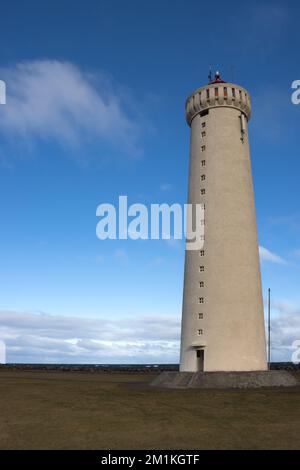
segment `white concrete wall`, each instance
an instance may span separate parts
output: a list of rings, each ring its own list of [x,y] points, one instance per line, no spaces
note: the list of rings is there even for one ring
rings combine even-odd
[[[247,127],[247,120],[250,116],[250,98],[246,91],[236,85],[229,84],[209,85],[197,91],[187,101],[187,119],[191,127],[189,189],[189,203],[205,203],[205,228],[204,257],[200,257],[200,251],[186,251],[183,305],[180,371],[197,371],[196,348],[204,348],[204,371],[240,371],[263,370],[267,368],[262,296],[256,222]],[[241,111],[245,114],[245,133],[242,139],[240,120]],[[204,109],[209,109],[209,114],[202,117],[198,113]],[[232,101],[231,88],[236,89],[236,99]],[[227,87],[228,98],[224,99],[223,86]],[[213,96],[218,85],[218,100]],[[199,297],[204,297],[204,303],[199,305]],[[205,272],[199,272],[199,266],[204,266]],[[204,287],[200,287],[199,281],[204,281]],[[203,131],[207,134],[204,138],[200,135]],[[201,189],[205,189],[205,195],[201,195]],[[199,319],[199,313],[203,313],[203,319]],[[209,88],[209,99],[205,90]],[[199,329],[203,330],[203,334],[198,334]],[[205,173],[205,181],[200,180]],[[205,144],[205,151],[200,150]],[[205,167],[200,163],[205,160]]]

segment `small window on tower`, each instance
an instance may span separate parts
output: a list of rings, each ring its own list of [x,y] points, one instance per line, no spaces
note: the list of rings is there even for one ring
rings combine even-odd
[[[227,87],[224,87],[224,98],[226,99],[228,95],[227,91]]]
[[[203,330],[202,329],[198,329],[198,334],[199,336],[203,334]]]
[[[205,176],[206,175],[201,175],[201,179],[202,181],[206,179]]]
[[[203,139],[206,135],[206,132],[204,131],[202,131],[201,135]]]
[[[204,250],[200,250],[200,256],[203,257],[205,255],[205,251]]]
[[[201,163],[202,166],[205,166],[206,162],[205,160],[202,160]]]
[[[204,195],[205,193],[205,189],[201,189],[201,195]]]
[[[201,145],[201,150],[203,153],[206,149],[206,146],[204,145],[202,147]]]
[[[203,319],[203,313],[198,313],[198,317],[199,319]]]
[[[215,97],[218,97],[218,88],[215,88]]]
[[[209,98],[209,89],[206,89],[206,97]]]
[[[202,122],[202,128],[205,128],[206,126],[206,122]]]
[[[200,272],[204,272],[204,266],[200,266],[199,268]]]
[[[200,235],[200,240],[203,241],[205,240],[205,236],[204,235]]]
[[[204,302],[204,298],[203,297],[199,297],[198,302],[199,300],[199,304],[203,304]]]
[[[232,97],[234,100],[236,95],[235,94],[235,88],[232,88]]]
[[[204,281],[200,281],[199,284],[200,289],[201,288],[204,287]]]

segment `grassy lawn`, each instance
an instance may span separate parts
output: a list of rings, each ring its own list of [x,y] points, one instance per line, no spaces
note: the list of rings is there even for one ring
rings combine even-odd
[[[99,374],[72,372],[42,372],[0,371],[0,449],[271,449],[300,449],[300,387],[288,389],[225,391],[185,390],[165,390],[148,388],[142,384],[153,379],[155,374],[103,373]]]

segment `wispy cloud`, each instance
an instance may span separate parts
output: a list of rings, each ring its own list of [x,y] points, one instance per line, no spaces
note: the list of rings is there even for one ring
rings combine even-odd
[[[172,184],[168,183],[162,183],[160,186],[160,190],[164,192],[170,191],[173,187]]]
[[[285,300],[275,300],[272,304],[271,336],[272,356],[272,360],[279,361],[291,361],[291,356],[294,350],[292,347],[293,342],[300,339],[300,309],[296,307],[291,303]],[[276,317],[274,314],[274,309],[276,312]]]
[[[129,258],[128,254],[125,250],[119,249],[118,249],[114,251],[113,255],[115,259],[119,262],[123,264],[127,264],[129,260]]]
[[[151,264],[155,266],[159,266],[165,263],[165,258],[163,257],[158,256],[158,257],[153,258],[151,262]]]
[[[7,348],[7,362],[20,362],[111,363],[127,362],[131,363],[144,362],[178,362],[180,322],[176,317],[158,316],[145,316],[137,319],[129,318],[118,320],[57,316],[41,313],[30,313],[10,311],[0,311],[0,339],[5,341]]]
[[[232,42],[233,49],[244,53],[246,52],[250,54],[255,53],[256,61],[258,61],[275,54],[277,50],[274,44],[280,46],[283,41],[287,36],[288,31],[292,24],[293,17],[290,13],[290,10],[287,5],[264,1],[258,2],[246,2],[240,5],[241,15],[247,19],[247,35],[244,34],[245,23],[241,22],[234,22],[232,26],[235,32]],[[243,38],[243,40],[237,41],[234,39],[237,37]]]
[[[286,261],[280,256],[270,251],[264,247],[260,246],[259,248],[259,252],[261,261],[266,261],[279,264],[286,264]]]
[[[300,214],[296,213],[291,215],[283,216],[273,217],[269,219],[269,222],[274,225],[279,225],[283,227],[285,231],[286,230],[288,229],[294,233],[299,233],[300,231]]]
[[[256,30],[258,35],[265,38],[270,41],[276,37],[281,37],[286,31],[289,24],[290,19],[289,10],[285,5],[272,4],[265,2],[261,2],[258,4],[253,6],[253,8],[251,4],[252,14],[250,19],[252,27]],[[268,26],[266,29],[266,24]],[[252,39],[255,41],[255,38]]]
[[[179,356],[180,321],[179,316],[167,316],[159,315],[136,318],[111,319],[105,318],[83,318],[71,316],[58,316],[41,313],[6,311],[0,311],[0,340],[4,340],[7,347],[7,362],[71,363],[117,363],[178,362]],[[272,361],[290,361],[293,350],[292,345],[295,340],[300,340],[300,310],[291,303],[285,300],[277,300],[272,303],[271,337],[272,343]]]
[[[6,81],[7,87],[7,104],[0,107],[0,132],[2,140],[12,139],[30,146],[42,141],[54,141],[64,146],[75,148],[84,144],[88,144],[95,139],[107,145],[124,150],[131,153],[138,153],[137,143],[141,132],[139,120],[132,117],[132,113],[118,86],[114,86],[112,79],[102,74],[93,74],[85,72],[72,63],[55,60],[40,60],[19,63],[12,67],[0,69],[0,77]]]

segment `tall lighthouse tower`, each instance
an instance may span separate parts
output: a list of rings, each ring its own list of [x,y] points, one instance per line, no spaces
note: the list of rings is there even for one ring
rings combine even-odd
[[[189,190],[188,203],[193,204],[203,204],[205,225],[204,236],[204,246],[199,250],[186,250],[185,262],[180,371],[185,372],[210,371],[262,371],[267,369],[265,337],[256,221],[247,126],[251,113],[249,93],[243,88],[235,84],[223,82],[218,72],[208,85],[195,90],[186,100],[186,117],[191,130],[190,153]]]

